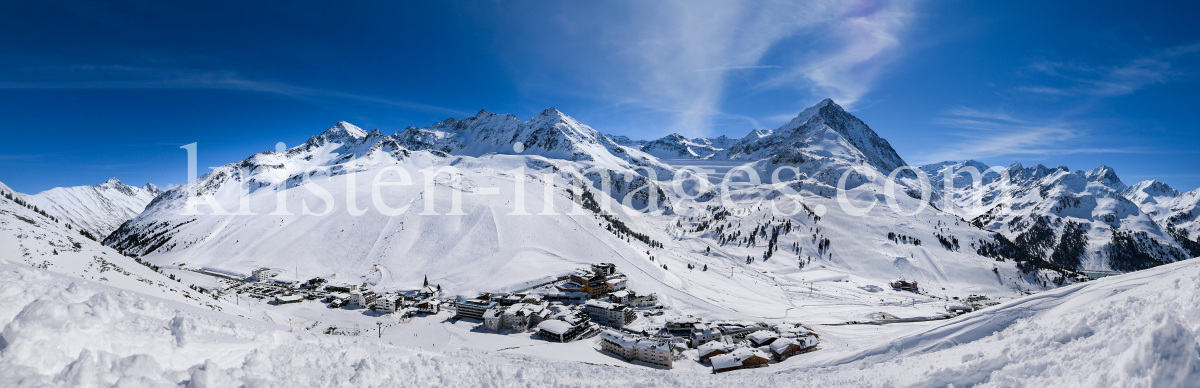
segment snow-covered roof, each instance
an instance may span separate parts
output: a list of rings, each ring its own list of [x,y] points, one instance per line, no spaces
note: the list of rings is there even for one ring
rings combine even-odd
[[[279,301],[283,302],[298,301],[302,299],[303,297],[299,295],[282,295],[280,296],[276,296],[276,300]]]
[[[735,346],[730,344],[723,343],[719,341],[713,341],[701,345],[697,348],[699,356],[704,356],[711,353],[719,350],[721,351],[728,352],[735,348]]]
[[[753,333],[748,336],[750,340],[756,343],[761,343],[770,339],[779,337],[776,333],[769,331],[764,330],[760,330]]]
[[[754,356],[765,358],[767,358],[766,355],[748,348],[740,347],[728,353],[712,357],[711,362],[714,369],[723,369],[733,367],[739,367],[743,365],[744,361]]]
[[[733,355],[729,353],[713,356],[710,361],[714,369],[724,369],[734,367],[738,367],[742,366],[742,360]]]
[[[564,321],[553,319],[544,321],[538,324],[538,329],[559,335],[563,335],[572,329],[574,326]]]
[[[613,292],[611,295],[616,298],[625,298],[629,296],[629,292],[627,291],[622,290],[622,291]]]
[[[788,338],[781,338],[772,342],[770,346],[769,345],[770,350],[776,353],[781,353],[787,349],[791,345],[796,342]]]
[[[626,348],[632,347],[637,341],[631,336],[611,329],[607,329],[600,334],[601,338],[617,344]]]
[[[675,317],[671,317],[666,319],[666,323],[679,325],[682,324],[694,324],[702,322],[700,318],[692,317],[685,317],[677,316]]]

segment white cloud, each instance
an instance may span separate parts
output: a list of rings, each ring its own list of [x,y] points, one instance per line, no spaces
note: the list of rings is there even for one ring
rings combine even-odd
[[[913,17],[913,2],[897,1],[871,9],[862,9],[864,5],[855,3],[855,14],[841,19],[831,25],[830,38],[832,51],[816,53],[784,75],[770,80],[767,84],[772,86],[789,85],[808,85],[815,95],[830,97],[848,109],[870,90],[880,70],[895,57],[891,55],[901,44],[900,35],[910,23]]]
[[[950,136],[959,137],[954,141],[944,142],[947,146],[917,155],[917,164],[923,164],[970,159],[983,159],[1004,156],[1035,156],[1092,153],[1132,153],[1138,151],[1130,149],[1079,147],[1068,146],[1066,142],[1086,138],[1087,132],[1063,121],[1051,119],[1023,119],[1003,111],[986,111],[967,108],[956,108],[936,120],[937,124],[956,129]]]
[[[788,102],[798,112],[804,102],[812,102],[831,96],[844,105],[851,104],[868,91],[876,74],[887,59],[885,55],[899,46],[898,33],[910,22],[909,2],[882,2],[823,0],[801,2],[771,1],[666,0],[605,3],[600,6],[564,6],[548,17],[557,22],[558,34],[526,33],[538,46],[528,50],[514,66],[525,67],[529,55],[545,56],[551,69],[519,70],[527,85],[564,94],[559,78],[544,73],[562,73],[574,83],[581,74],[593,80],[580,90],[598,89],[586,97],[607,101],[613,109],[639,109],[671,117],[659,131],[677,132],[690,137],[709,135],[715,121],[736,119],[751,123],[751,119],[722,112],[731,76],[763,89],[788,88],[813,93]],[[531,18],[511,25],[532,31],[546,26],[534,15],[505,15],[500,17]],[[767,54],[772,54],[770,63],[762,63]],[[588,50],[571,51],[583,45]]]

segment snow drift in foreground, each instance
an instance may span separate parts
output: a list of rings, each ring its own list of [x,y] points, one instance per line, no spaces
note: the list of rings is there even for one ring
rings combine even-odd
[[[0,375],[5,385],[24,386],[52,385],[225,386],[606,386],[638,383],[655,386],[793,386],[800,385],[875,386],[1193,386],[1200,378],[1200,260],[1194,259],[1034,295],[949,321],[872,349],[826,349],[806,355],[811,366],[784,370],[760,369],[710,375],[611,367],[467,350],[432,352],[407,349],[364,338],[329,337],[253,321],[69,277],[0,259]]]

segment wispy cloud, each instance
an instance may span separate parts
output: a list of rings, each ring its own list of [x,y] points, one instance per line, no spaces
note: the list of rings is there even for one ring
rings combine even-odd
[[[203,89],[234,90],[265,93],[312,101],[348,101],[379,106],[395,107],[417,111],[441,113],[458,116],[470,116],[472,113],[423,104],[325,89],[298,86],[286,83],[258,81],[243,78],[235,72],[211,72],[182,69],[163,69],[110,65],[78,65],[65,67],[46,67],[38,69],[37,79],[30,81],[0,81],[0,89]]]
[[[831,24],[830,51],[812,53],[788,73],[772,79],[764,84],[772,86],[791,85],[807,85],[815,95],[832,97],[841,105],[850,107],[869,91],[882,68],[893,59],[896,49],[901,46],[900,34],[910,25],[913,18],[914,2],[906,1],[890,2],[862,2],[852,5],[850,15]]]
[[[595,6],[563,6],[548,18],[557,21],[562,34],[529,34],[540,45],[526,55],[549,55],[553,70],[529,72],[526,83],[564,94],[562,82],[543,73],[588,74],[593,83],[577,90],[599,90],[586,97],[607,100],[613,109],[636,109],[671,118],[658,130],[675,132],[690,136],[709,135],[714,123],[732,118],[722,109],[734,76],[754,90],[792,89],[806,92],[792,103],[797,112],[807,104],[829,96],[844,104],[852,104],[866,93],[889,53],[899,46],[899,32],[910,22],[911,1],[886,2],[822,0],[799,2],[773,0],[738,2],[711,0],[667,0],[663,1],[608,2]],[[545,24],[539,21],[511,25],[517,29],[536,29]],[[597,36],[596,42],[579,38]],[[588,50],[570,51],[586,45]],[[531,16],[510,15],[518,19]]]
[[[1200,52],[1200,43],[1159,50],[1153,54],[1132,59],[1118,65],[1100,66],[1070,62],[1039,60],[1031,63],[1028,68],[1033,71],[1050,77],[1068,85],[1055,87],[1040,85],[1017,87],[1018,91],[1051,96],[1086,96],[1104,98],[1131,94],[1146,87],[1167,82],[1172,78],[1183,74],[1172,69],[1172,62],[1179,57]]]
[[[987,111],[968,108],[956,108],[934,121],[938,124],[959,130],[950,136],[958,137],[957,141],[947,142],[949,146],[918,155],[917,164],[926,164],[952,160],[981,159],[1003,156],[1056,155],[1095,153],[1135,153],[1141,151],[1134,149],[1091,147],[1072,147],[1065,144],[1070,141],[1087,137],[1088,132],[1062,120],[1039,118],[1035,119],[1021,118],[1005,111]]]

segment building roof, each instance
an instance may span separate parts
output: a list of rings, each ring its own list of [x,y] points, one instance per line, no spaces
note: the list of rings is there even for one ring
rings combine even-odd
[[[771,339],[780,337],[776,333],[769,331],[764,330],[760,330],[753,333],[748,336],[750,340],[756,343],[761,343]]]
[[[687,317],[677,316],[675,317],[671,317],[666,319],[666,323],[671,324],[694,324],[699,323],[702,321],[700,318],[692,317]]]
[[[612,297],[619,298],[625,298],[629,296],[629,292],[624,290],[620,291],[618,291],[611,293]]]
[[[628,348],[632,347],[636,343],[636,339],[629,335],[611,329],[607,329],[600,334],[601,338],[617,344],[623,347]]]
[[[547,320],[538,324],[537,328],[557,335],[562,335],[571,330],[574,326],[562,320]]]
[[[745,360],[755,356],[766,359],[766,355],[748,348],[740,347],[728,353],[712,357],[710,360],[714,369],[722,369],[743,366]]]
[[[611,329],[608,329],[600,334],[602,338],[611,342],[615,343],[624,348],[635,348],[646,349],[656,351],[670,351],[670,344],[665,342],[649,338],[635,336],[619,332]]]
[[[772,342],[769,347],[771,351],[778,354],[784,352],[790,345],[797,344],[793,340],[786,338],[781,338]]]
[[[713,341],[701,345],[697,348],[699,356],[703,357],[704,356],[712,353],[719,350],[725,352],[729,352],[737,347],[730,344],[723,343],[719,341]]]
[[[279,295],[281,296],[276,296],[276,300],[279,301],[283,302],[298,301],[303,299],[304,298],[300,295]]]
[[[458,305],[463,306],[471,306],[485,308],[485,309],[494,307],[498,303],[491,301],[486,301],[478,299],[470,299],[459,302]]]
[[[490,308],[483,313],[483,318],[497,318],[499,317],[503,314],[503,310],[496,308]]]

